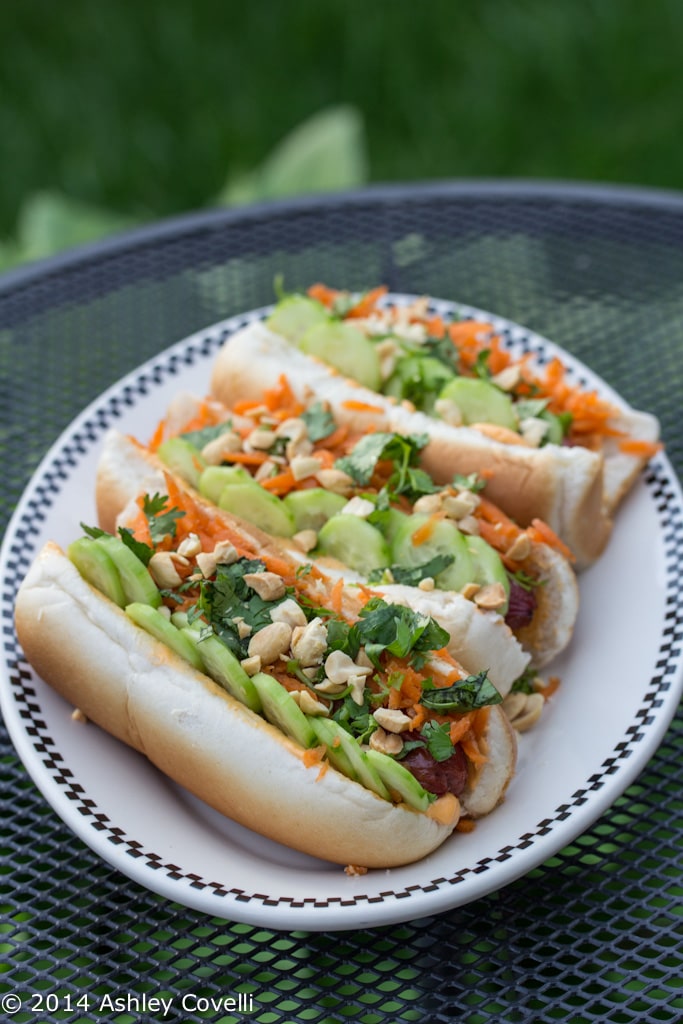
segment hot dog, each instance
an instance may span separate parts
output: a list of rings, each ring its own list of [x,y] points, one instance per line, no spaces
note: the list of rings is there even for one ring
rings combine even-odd
[[[19,640],[36,671],[86,717],[143,754],[169,776],[226,815],[271,838],[331,862],[386,868],[421,858],[446,840],[462,817],[488,813],[502,799],[515,767],[515,738],[485,671],[469,675],[444,649],[448,634],[432,619],[340,582],[334,585],[313,567],[300,573],[257,531],[240,527],[178,490],[169,476],[166,496],[144,493],[124,512],[117,536],[92,527],[65,552],[49,543],[34,563],[20,589],[14,613]]]
[[[448,482],[455,474],[490,473],[486,495],[523,527],[540,517],[570,547],[580,569],[594,562],[607,543],[615,510],[646,460],[657,450],[658,424],[653,416],[625,408],[618,408],[570,383],[561,362],[554,358],[546,368],[535,367],[528,357],[514,362],[489,324],[468,321],[452,322],[431,314],[427,299],[404,306],[380,303],[382,288],[360,299],[318,285],[309,296],[290,296],[282,301],[265,323],[256,322],[231,337],[217,358],[212,375],[212,393],[228,405],[257,395],[266,387],[274,386],[284,365],[298,399],[314,396],[329,402],[336,418],[353,428],[369,423],[376,429],[428,435],[430,440],[421,453],[422,466],[440,483]]]
[[[151,493],[167,494],[171,483],[174,496],[186,496],[207,515],[233,534],[237,531],[243,545],[254,552],[267,551],[286,563],[293,574],[307,571],[314,564],[317,580],[324,580],[328,591],[345,582],[352,588],[363,583],[363,577],[348,570],[332,559],[314,559],[291,538],[274,537],[247,520],[226,512],[192,489],[179,474],[173,473],[153,454],[133,439],[112,430],[106,436],[97,468],[96,491],[99,526],[112,533],[131,512],[131,503],[144,488]],[[476,673],[485,662],[491,680],[503,697],[508,694],[517,680],[528,675],[530,657],[501,617],[493,612],[483,612],[461,594],[437,590],[429,591],[400,584],[377,584],[371,589],[395,604],[401,604],[434,618],[448,633],[447,649],[469,672]],[[181,405],[188,408],[185,396]]]
[[[318,562],[336,559],[367,582],[402,581],[420,589],[422,600],[433,587],[435,604],[444,590],[468,597],[479,611],[489,610],[505,618],[540,669],[569,643],[577,614],[578,598],[575,576],[559,544],[540,523],[522,531],[487,498],[476,478],[461,479],[447,487],[437,487],[427,474],[412,467],[424,439],[400,437],[381,432],[351,434],[319,402],[305,406],[294,399],[288,376],[275,387],[231,410],[218,403],[180,394],[158,427],[149,449],[205,496],[280,537],[296,553],[302,549]],[[115,435],[108,436],[98,470],[98,506],[101,524],[110,529],[125,497],[140,486],[155,464]],[[140,472],[117,499],[116,493],[137,462]]]

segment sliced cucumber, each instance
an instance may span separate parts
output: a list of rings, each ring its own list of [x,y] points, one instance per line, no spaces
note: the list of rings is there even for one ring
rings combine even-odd
[[[501,426],[516,432],[518,428],[513,403],[510,396],[486,380],[476,378],[456,377],[443,388],[439,397],[453,402],[459,409],[465,424],[480,423],[488,423]]]
[[[199,449],[189,441],[181,437],[173,437],[163,442],[157,450],[157,454],[161,461],[193,487],[197,488],[202,472],[207,467]]]
[[[237,483],[253,483],[253,478],[245,467],[238,465],[232,466],[210,466],[204,469],[199,478],[197,487],[201,495],[205,497],[217,505],[221,495],[226,486]]]
[[[379,530],[363,519],[351,514],[339,513],[328,520],[318,533],[318,552],[334,558],[358,572],[365,574],[371,570],[388,566],[391,560],[389,546]]]
[[[399,796],[402,801],[419,811],[426,811],[432,801],[432,797],[406,767],[386,754],[371,749],[365,752],[365,756],[391,793]]]
[[[481,536],[467,536],[467,546],[473,561],[473,581],[483,586],[492,583],[500,583],[504,588],[506,594],[509,599],[510,585],[509,577],[499,555]],[[507,601],[505,606],[498,611],[503,617],[507,611]]]
[[[125,607],[127,601],[125,593],[117,566],[103,546],[97,544],[95,540],[85,537],[72,542],[67,549],[67,555],[78,571],[84,579],[121,608]]]
[[[294,518],[291,512],[282,500],[251,481],[252,482],[230,484],[224,488],[220,495],[218,503],[221,508],[252,523],[269,534],[282,537],[290,537],[296,532]]]
[[[258,713],[262,710],[261,703],[256,687],[235,656],[220,640],[217,636],[213,635],[200,639],[201,630],[191,626],[181,629],[182,633],[194,646],[198,652],[207,674],[239,701]]]
[[[559,416],[547,410],[543,410],[538,417],[548,424],[548,430],[543,440],[542,444],[551,444],[562,445],[565,435],[565,431],[562,420]]]
[[[321,716],[317,716],[308,718],[319,742],[327,746],[327,756],[330,763],[334,768],[350,779],[357,781],[357,777],[353,766],[338,734],[338,728],[334,722]]]
[[[400,400],[408,399],[421,411],[432,413],[436,399],[440,396],[444,388],[455,376],[454,372],[438,359],[430,356],[408,355],[398,361],[393,373],[385,383],[382,390],[385,394],[393,396]]]
[[[386,800],[390,800],[390,794],[377,771],[367,759],[354,737],[333,720],[317,717],[310,720],[320,742],[327,746],[330,762],[335,768],[334,757],[341,757],[350,767],[352,774],[348,776],[353,778],[366,788]],[[349,775],[347,771],[343,773]]]
[[[391,549],[396,536],[408,517],[408,514],[392,506],[387,509],[381,510],[372,514],[373,518],[372,525],[381,532]]]
[[[125,607],[126,613],[135,623],[175,652],[199,671],[204,671],[203,662],[193,643],[173,624],[158,610],[145,603],[133,602]]]
[[[314,356],[334,367],[346,376],[354,379],[372,390],[378,390],[381,382],[380,363],[375,345],[359,330],[351,324],[335,321],[311,327],[299,340],[298,345],[302,351]]]
[[[250,678],[261,700],[264,717],[286,735],[306,749],[315,745],[317,736],[311,722],[298,706],[286,689],[275,679],[265,673],[257,673]]]
[[[278,303],[271,316],[267,319],[266,324],[272,331],[281,335],[293,343],[297,344],[302,335],[315,325],[328,322],[330,318],[328,312],[324,306],[316,300],[299,295],[293,295],[287,297]]]
[[[423,565],[437,555],[451,556],[453,560],[450,565],[435,577],[435,582],[438,588],[446,590],[460,590],[468,583],[473,581],[473,561],[468,549],[466,538],[450,520],[439,520],[435,522],[426,540],[416,545],[413,539],[417,531],[425,527],[431,518],[426,514],[412,514],[401,524],[394,537],[391,551],[393,563],[411,568]]]
[[[158,589],[147,568],[123,542],[114,536],[102,536],[95,539],[95,544],[107,553],[115,565],[118,571],[126,602],[140,602],[156,608],[161,605],[162,599]]]
[[[321,487],[292,491],[283,498],[283,502],[294,518],[295,533],[309,528],[317,531],[346,505],[348,499],[338,494],[328,491]]]

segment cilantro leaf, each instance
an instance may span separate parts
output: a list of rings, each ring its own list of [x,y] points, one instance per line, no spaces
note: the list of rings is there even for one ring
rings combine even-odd
[[[154,549],[149,545],[136,539],[129,528],[119,527],[118,532],[119,536],[122,541],[138,558],[146,567],[154,554]]]
[[[182,433],[180,436],[201,451],[204,446],[231,430],[231,422],[227,421],[218,424],[209,426],[199,429]]]
[[[313,442],[327,438],[336,428],[336,423],[330,411],[324,406],[322,402],[316,402],[303,412],[300,417],[305,423],[307,427],[308,435],[309,440]]]
[[[213,630],[240,659],[246,656],[250,636],[240,637],[237,619],[251,627],[251,635],[271,623],[271,612],[284,598],[273,601],[264,600],[248,584],[244,578],[245,574],[264,571],[265,565],[260,560],[242,558],[231,564],[218,564],[215,579],[202,581],[197,606]]]
[[[411,567],[397,564],[393,564],[386,568],[380,568],[371,571],[368,577],[368,583],[382,583],[388,573],[388,578],[399,584],[411,586],[417,586],[424,578],[434,578],[454,562],[454,555],[438,554],[423,564]]]
[[[491,349],[484,349],[478,353],[474,364],[472,368],[475,375],[476,376],[484,380],[490,380],[492,375],[488,362],[491,353]]]
[[[80,524],[81,528],[89,538],[94,539],[105,536],[112,536],[98,527],[92,527],[82,522]]]
[[[467,475],[455,474],[452,481],[454,487],[459,490],[466,490],[477,493],[483,490],[486,485],[486,480],[475,472]]]
[[[146,544],[135,539],[131,530],[127,528],[119,527],[118,532],[119,538],[136,556],[146,567],[154,553],[153,548]],[[109,538],[114,536],[98,527],[91,527],[84,523],[80,523],[81,527],[86,535],[92,539],[97,539],[102,537]]]
[[[446,335],[441,338],[436,338],[430,337],[423,346],[423,350],[428,351],[429,355],[443,363],[447,367],[457,374],[460,372],[460,362],[458,350],[450,338]]]
[[[362,743],[367,742],[370,736],[378,727],[376,722],[372,715],[367,694],[365,696],[362,705],[356,704],[351,695],[347,694],[338,704],[332,716],[333,719]]]
[[[157,493],[152,497],[145,495],[143,503],[143,511],[149,527],[152,543],[158,543],[167,536],[176,537],[177,520],[185,515],[185,512],[174,507],[165,512],[169,500],[168,496]]]
[[[454,746],[450,738],[450,723],[444,723],[440,724],[434,721],[427,721],[421,731],[421,735],[426,742],[427,749],[436,762],[442,762],[447,760],[454,754]]]
[[[537,674],[532,668],[527,668],[517,680],[515,680],[511,688],[511,692],[520,692],[528,695],[535,692],[533,682]]]
[[[434,619],[404,606],[389,604],[380,598],[372,598],[361,610],[361,617],[349,631],[357,638],[359,646],[363,646],[370,660],[379,668],[379,657],[385,651],[399,658],[407,658],[410,654],[413,661],[415,655],[424,654],[440,649],[448,643],[449,635]]]
[[[429,439],[426,434],[404,436],[394,433],[378,431],[364,436],[348,455],[336,460],[336,467],[346,473],[358,484],[362,486],[369,484],[379,461],[391,461],[394,465],[394,470],[386,486],[386,491],[389,496],[403,494],[415,498],[422,494],[437,492],[438,488],[427,474],[415,466],[421,450],[427,443]]]
[[[441,712],[466,712],[502,702],[502,696],[490,681],[486,669],[477,675],[472,675],[448,687],[442,688],[436,688],[422,695],[421,703],[429,709]]]
[[[336,467],[349,475],[357,484],[364,486],[369,483],[378,462],[385,457],[385,453],[397,435],[386,432],[377,431],[363,437],[355,446],[349,455],[336,460]]]

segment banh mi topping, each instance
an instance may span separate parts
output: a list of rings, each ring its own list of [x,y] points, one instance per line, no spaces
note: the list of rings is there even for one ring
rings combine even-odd
[[[526,627],[525,641],[535,653],[530,630],[539,603],[550,600],[539,587],[545,585],[547,573],[538,569],[533,545],[547,545],[571,561],[571,551],[538,519],[523,530],[485,498],[486,479],[475,474],[454,475],[449,485],[437,484],[418,464],[427,435],[402,435],[385,431],[354,432],[338,424],[325,402],[297,403],[286,375],[280,375],[277,385],[230,410],[197,399],[193,408],[186,403],[188,424],[162,422],[150,446],[162,460],[211,501],[276,536],[289,538],[313,558],[335,558],[374,584],[402,583],[423,589],[455,590],[482,609],[499,613],[515,631]],[[234,462],[244,451],[230,450],[221,465],[202,466],[198,443],[225,430],[234,435],[236,423],[244,439],[253,436],[264,416],[277,440],[278,465],[259,462]],[[567,570],[563,596],[568,626],[536,661],[539,666],[569,641],[574,618],[572,573]],[[312,446],[310,455],[287,456],[284,445],[293,437]]]
[[[475,425],[480,429],[498,428],[495,439],[539,447],[549,443],[580,445],[594,450],[611,438],[622,452],[649,458],[662,447],[656,439],[632,438],[621,420],[621,410],[593,392],[570,383],[560,358],[552,358],[544,369],[533,366],[531,356],[514,359],[491,324],[472,320],[452,321],[430,313],[428,300],[420,298],[408,304],[380,304],[387,289],[377,288],[360,297],[322,285],[314,285],[303,295],[287,296],[280,301],[268,324],[277,332],[284,323],[283,334],[308,351],[305,328],[299,338],[291,327],[293,307],[297,307],[298,323],[306,325],[306,304],[325,311],[328,323],[341,321],[372,342],[374,347],[392,345],[392,364],[381,363],[379,390],[400,400],[409,400],[416,409],[442,418],[454,425]],[[324,321],[314,313],[319,339]]]
[[[115,537],[93,527],[68,550],[81,575],[125,609],[131,618],[226,688],[235,698],[266,718],[307,750],[323,747],[323,760],[385,799],[403,802],[422,812],[445,793],[459,798],[473,783],[490,754],[482,740],[490,708],[503,701],[485,671],[471,676],[445,650],[449,635],[432,617],[390,603],[368,590],[354,592],[349,600],[357,611],[353,617],[341,613],[341,592],[329,602],[339,608],[321,605],[321,591],[315,571],[296,573],[272,552],[257,552],[237,534],[225,539],[223,523],[176,489],[168,478],[170,496],[143,495],[136,504],[136,513]],[[149,567],[162,555],[174,560],[182,547],[185,566],[182,578],[158,588]],[[202,557],[227,544],[225,561],[218,560],[210,577],[197,568]],[[401,735],[400,749],[393,752],[381,734]]]

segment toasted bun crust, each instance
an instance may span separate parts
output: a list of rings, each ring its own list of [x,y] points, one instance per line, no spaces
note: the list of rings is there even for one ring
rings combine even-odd
[[[503,799],[510,780],[505,771],[504,765],[507,760],[516,761],[517,753],[517,741],[515,731],[500,706],[494,706],[490,709],[486,741],[489,751],[496,750],[496,757],[490,757],[473,777],[461,797],[461,806],[470,817],[481,817],[491,812]],[[498,752],[504,752],[500,757]]]
[[[456,826],[459,809],[455,800],[450,820],[445,824],[402,805],[391,805],[329,767],[325,772],[304,765],[303,750],[131,622],[124,613],[85,582],[60,548],[49,543],[37,558],[18,592],[15,615],[17,635],[29,661],[44,680],[92,721],[144,755],[165,774],[222,813],[261,834],[322,859],[371,867],[391,867],[419,859],[438,847]],[[477,799],[496,805],[514,770],[515,756],[506,743],[497,749],[500,725],[489,732],[490,770],[481,772],[474,788],[491,790]]]
[[[525,650],[499,615],[482,611],[460,594],[436,590],[429,592],[406,586],[394,584],[373,586],[373,590],[392,603],[405,605],[434,618],[450,634],[449,651],[468,672],[476,672],[486,665],[491,680],[504,697],[529,664],[531,647]],[[147,488],[165,494],[166,485],[161,465],[155,457],[129,438],[114,431],[108,431],[98,464],[96,486],[99,521],[102,528],[112,532],[126,521],[128,504]],[[228,522],[259,550],[275,552],[296,565],[302,565],[311,559],[287,539],[273,539],[251,524],[214,507],[179,479],[177,485],[188,492],[196,503],[209,510],[214,518]],[[321,588],[329,590],[340,576],[350,583],[362,582],[361,578],[333,559],[324,559],[316,563],[322,570]],[[559,593],[557,597],[558,615],[561,602]]]
[[[575,574],[566,559],[557,551],[544,544],[534,543],[528,556],[519,563],[521,570],[540,582],[534,592],[536,606],[532,622],[516,631],[517,638],[525,649],[531,652],[533,665],[537,669],[544,667],[570,643],[577,617],[579,605],[579,591]]]
[[[255,398],[274,383],[285,369],[294,392],[304,401],[314,396],[328,401],[338,419],[360,427],[370,424],[403,433],[427,433],[431,438],[422,455],[423,467],[439,482],[447,482],[457,473],[485,472],[489,476],[486,495],[524,527],[537,517],[543,519],[573,551],[578,569],[585,567],[597,559],[609,538],[614,510],[644,463],[642,458],[619,453],[616,445],[607,446],[603,454],[583,448],[548,445],[539,449],[492,440],[473,427],[454,427],[408,408],[342,377],[331,368],[298,350],[258,321],[233,335],[215,360],[211,382],[212,393],[228,406],[239,398]],[[623,420],[640,440],[655,440],[658,430],[657,421],[644,413],[624,413]],[[366,403],[375,410],[361,411],[344,406],[347,401]]]

